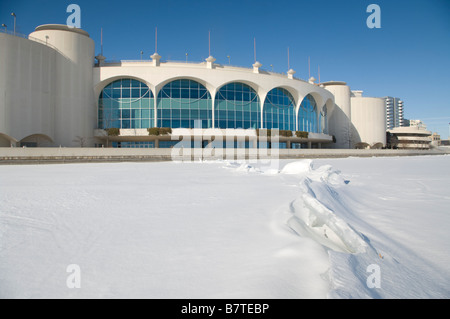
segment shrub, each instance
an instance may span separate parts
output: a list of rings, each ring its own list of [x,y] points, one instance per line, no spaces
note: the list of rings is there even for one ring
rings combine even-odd
[[[148,128],[147,130],[149,134],[149,135],[153,135],[157,136],[162,135],[167,135],[172,133],[172,128],[168,127],[160,127],[162,128],[155,127],[151,127],[153,128]]]
[[[118,128],[107,128],[109,129],[105,129],[107,133],[108,136],[119,136],[120,134],[120,129]]]
[[[148,128],[147,130],[149,134],[149,135],[153,135],[157,136],[160,135],[160,129],[157,127],[151,127],[153,128]]]
[[[308,132],[300,131],[296,131],[295,133],[296,137],[303,138],[308,138],[309,135]]]
[[[163,128],[159,128],[159,134],[162,135],[167,135],[172,133],[172,128],[168,127],[161,127]]]
[[[288,137],[292,137],[293,136],[293,132],[290,130],[281,130],[273,129],[275,133],[276,132],[278,131],[278,136]],[[264,135],[265,133],[268,137],[272,136],[272,129],[256,129],[257,136]],[[277,134],[276,134],[273,136],[277,136]]]
[[[287,137],[291,137],[293,136],[292,131],[288,130],[279,130],[279,132],[280,136]]]

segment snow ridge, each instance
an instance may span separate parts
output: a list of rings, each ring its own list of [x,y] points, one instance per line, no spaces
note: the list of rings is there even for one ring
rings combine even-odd
[[[316,193],[325,194],[333,198],[333,201],[338,200],[337,193],[334,187],[338,187],[346,184],[349,182],[344,180],[339,171],[333,170],[330,165],[326,165],[322,166],[317,169],[312,169],[312,160],[308,160],[301,162],[296,162],[286,165],[281,172],[295,173],[295,168],[300,168],[300,174],[304,175],[301,181],[301,187],[303,191],[300,197],[293,201],[290,206],[293,217],[288,220],[288,225],[296,232],[302,236],[309,237],[328,248],[336,251],[350,253],[362,253],[366,251],[367,245],[361,236],[356,232],[341,218],[337,216],[332,208],[327,207]],[[339,203],[341,207],[343,203]]]
[[[292,230],[304,237],[309,237],[329,248],[336,251],[350,253],[362,253],[366,251],[367,245],[361,236],[356,232],[341,218],[336,215],[334,210],[326,206],[320,199],[324,194],[330,197],[344,208],[343,203],[339,203],[335,187],[339,187],[348,183],[341,175],[339,171],[333,169],[331,165],[323,165],[316,169],[313,169],[313,160],[301,160],[286,164],[281,170],[277,171],[278,174],[294,175],[300,178],[299,184],[301,191],[301,195],[296,199],[290,203],[290,210],[293,216],[286,222]],[[247,163],[227,163],[227,167],[234,168],[236,172],[251,173],[269,173],[274,174],[272,170],[265,170],[251,165]]]
[[[285,222],[291,231],[303,238],[308,238],[320,245],[329,253],[330,269],[322,275],[323,279],[328,281],[330,289],[328,296],[332,298],[347,298],[351,297],[374,298],[380,298],[377,291],[369,289],[366,282],[367,276],[365,266],[378,259],[380,255],[370,243],[368,238],[354,229],[346,220],[352,221],[355,217],[351,209],[339,194],[339,189],[345,186],[351,182],[344,179],[340,171],[336,170],[330,165],[323,165],[317,168],[313,168],[313,161],[308,159],[288,163],[278,171],[266,170],[244,163],[228,163],[226,167],[233,168],[239,173],[276,174],[294,177],[300,190],[300,195],[289,204],[289,217]],[[355,289],[351,292],[347,291],[346,287],[350,281]]]

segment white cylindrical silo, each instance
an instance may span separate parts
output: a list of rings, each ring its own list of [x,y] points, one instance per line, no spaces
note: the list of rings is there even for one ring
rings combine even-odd
[[[334,82],[327,82],[323,83],[324,87],[334,95],[335,99],[335,106],[329,117],[329,134],[334,135],[336,139],[336,143],[332,145],[335,148],[353,148],[353,132],[351,120],[351,109],[350,98],[351,94],[349,86],[347,86],[345,82],[332,81]]]
[[[34,32],[30,34],[30,40],[37,39],[45,43],[57,51],[56,68],[56,102],[54,118],[55,136],[55,143],[64,146],[80,146],[78,141],[80,137],[92,144],[92,138],[96,123],[96,114],[93,87],[94,42],[85,31],[65,25],[57,25],[51,24],[37,27]]]
[[[55,66],[56,52],[44,44],[28,40],[22,37],[4,33],[0,33],[0,63],[1,67],[0,76],[0,135],[8,137],[10,141],[14,140],[18,142],[31,135],[45,136],[50,139],[54,138],[53,116],[55,104],[56,83],[55,78],[56,70]],[[2,142],[3,147],[9,143]]]
[[[351,120],[355,128],[356,134],[358,138],[357,142],[366,143],[372,146],[378,143],[382,143],[384,147],[386,143],[386,111],[384,99],[382,98],[356,96],[351,98]]]

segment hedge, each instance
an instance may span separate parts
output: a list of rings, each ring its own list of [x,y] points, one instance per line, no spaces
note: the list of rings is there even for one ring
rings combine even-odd
[[[296,131],[295,133],[296,137],[303,138],[308,138],[309,134],[308,132],[302,131]]]
[[[163,127],[159,128],[159,131],[160,135],[167,135],[172,133],[172,128],[168,127]]]
[[[281,130],[273,129],[276,133],[277,130],[278,132],[278,136],[289,137],[292,137],[293,135],[292,131],[288,130]],[[258,136],[263,135],[262,131],[265,132],[266,136],[272,136],[272,130],[270,129],[256,129],[256,132]],[[277,135],[273,135],[276,136],[277,136]]]
[[[280,130],[279,132],[280,136],[287,137],[292,137],[293,135],[292,131],[290,130]]]
[[[168,127],[160,127],[162,128],[155,127],[151,127],[153,128],[148,128],[147,130],[150,136],[151,135],[156,135],[154,136],[163,135],[167,135],[172,133],[172,128]]]
[[[109,129],[105,129],[107,133],[108,136],[119,136],[120,134],[120,129],[118,128],[107,128]]]

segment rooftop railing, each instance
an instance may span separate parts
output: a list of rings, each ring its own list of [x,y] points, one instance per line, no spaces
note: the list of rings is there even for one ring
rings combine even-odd
[[[154,61],[145,59],[141,60],[139,59],[137,60],[105,60],[103,66],[107,67],[110,66],[119,66],[123,63],[151,63]],[[160,60],[160,64],[169,63],[174,63],[182,65],[203,65],[207,63],[204,61],[193,61],[171,60]],[[227,64],[214,63],[215,66],[222,69],[244,69],[250,72],[254,69],[253,68]],[[271,70],[264,69],[263,68],[258,69],[263,73],[272,75],[276,75],[280,76],[287,77],[287,73],[276,72]],[[293,78],[300,81],[307,82],[304,80],[294,76]],[[98,67],[98,63],[96,63],[97,68]]]
[[[21,38],[22,38],[34,41],[47,46],[53,49],[59,53],[65,56],[58,48],[51,44],[46,41],[44,41],[40,39],[16,32],[8,30],[2,29],[0,29],[0,32]]]

